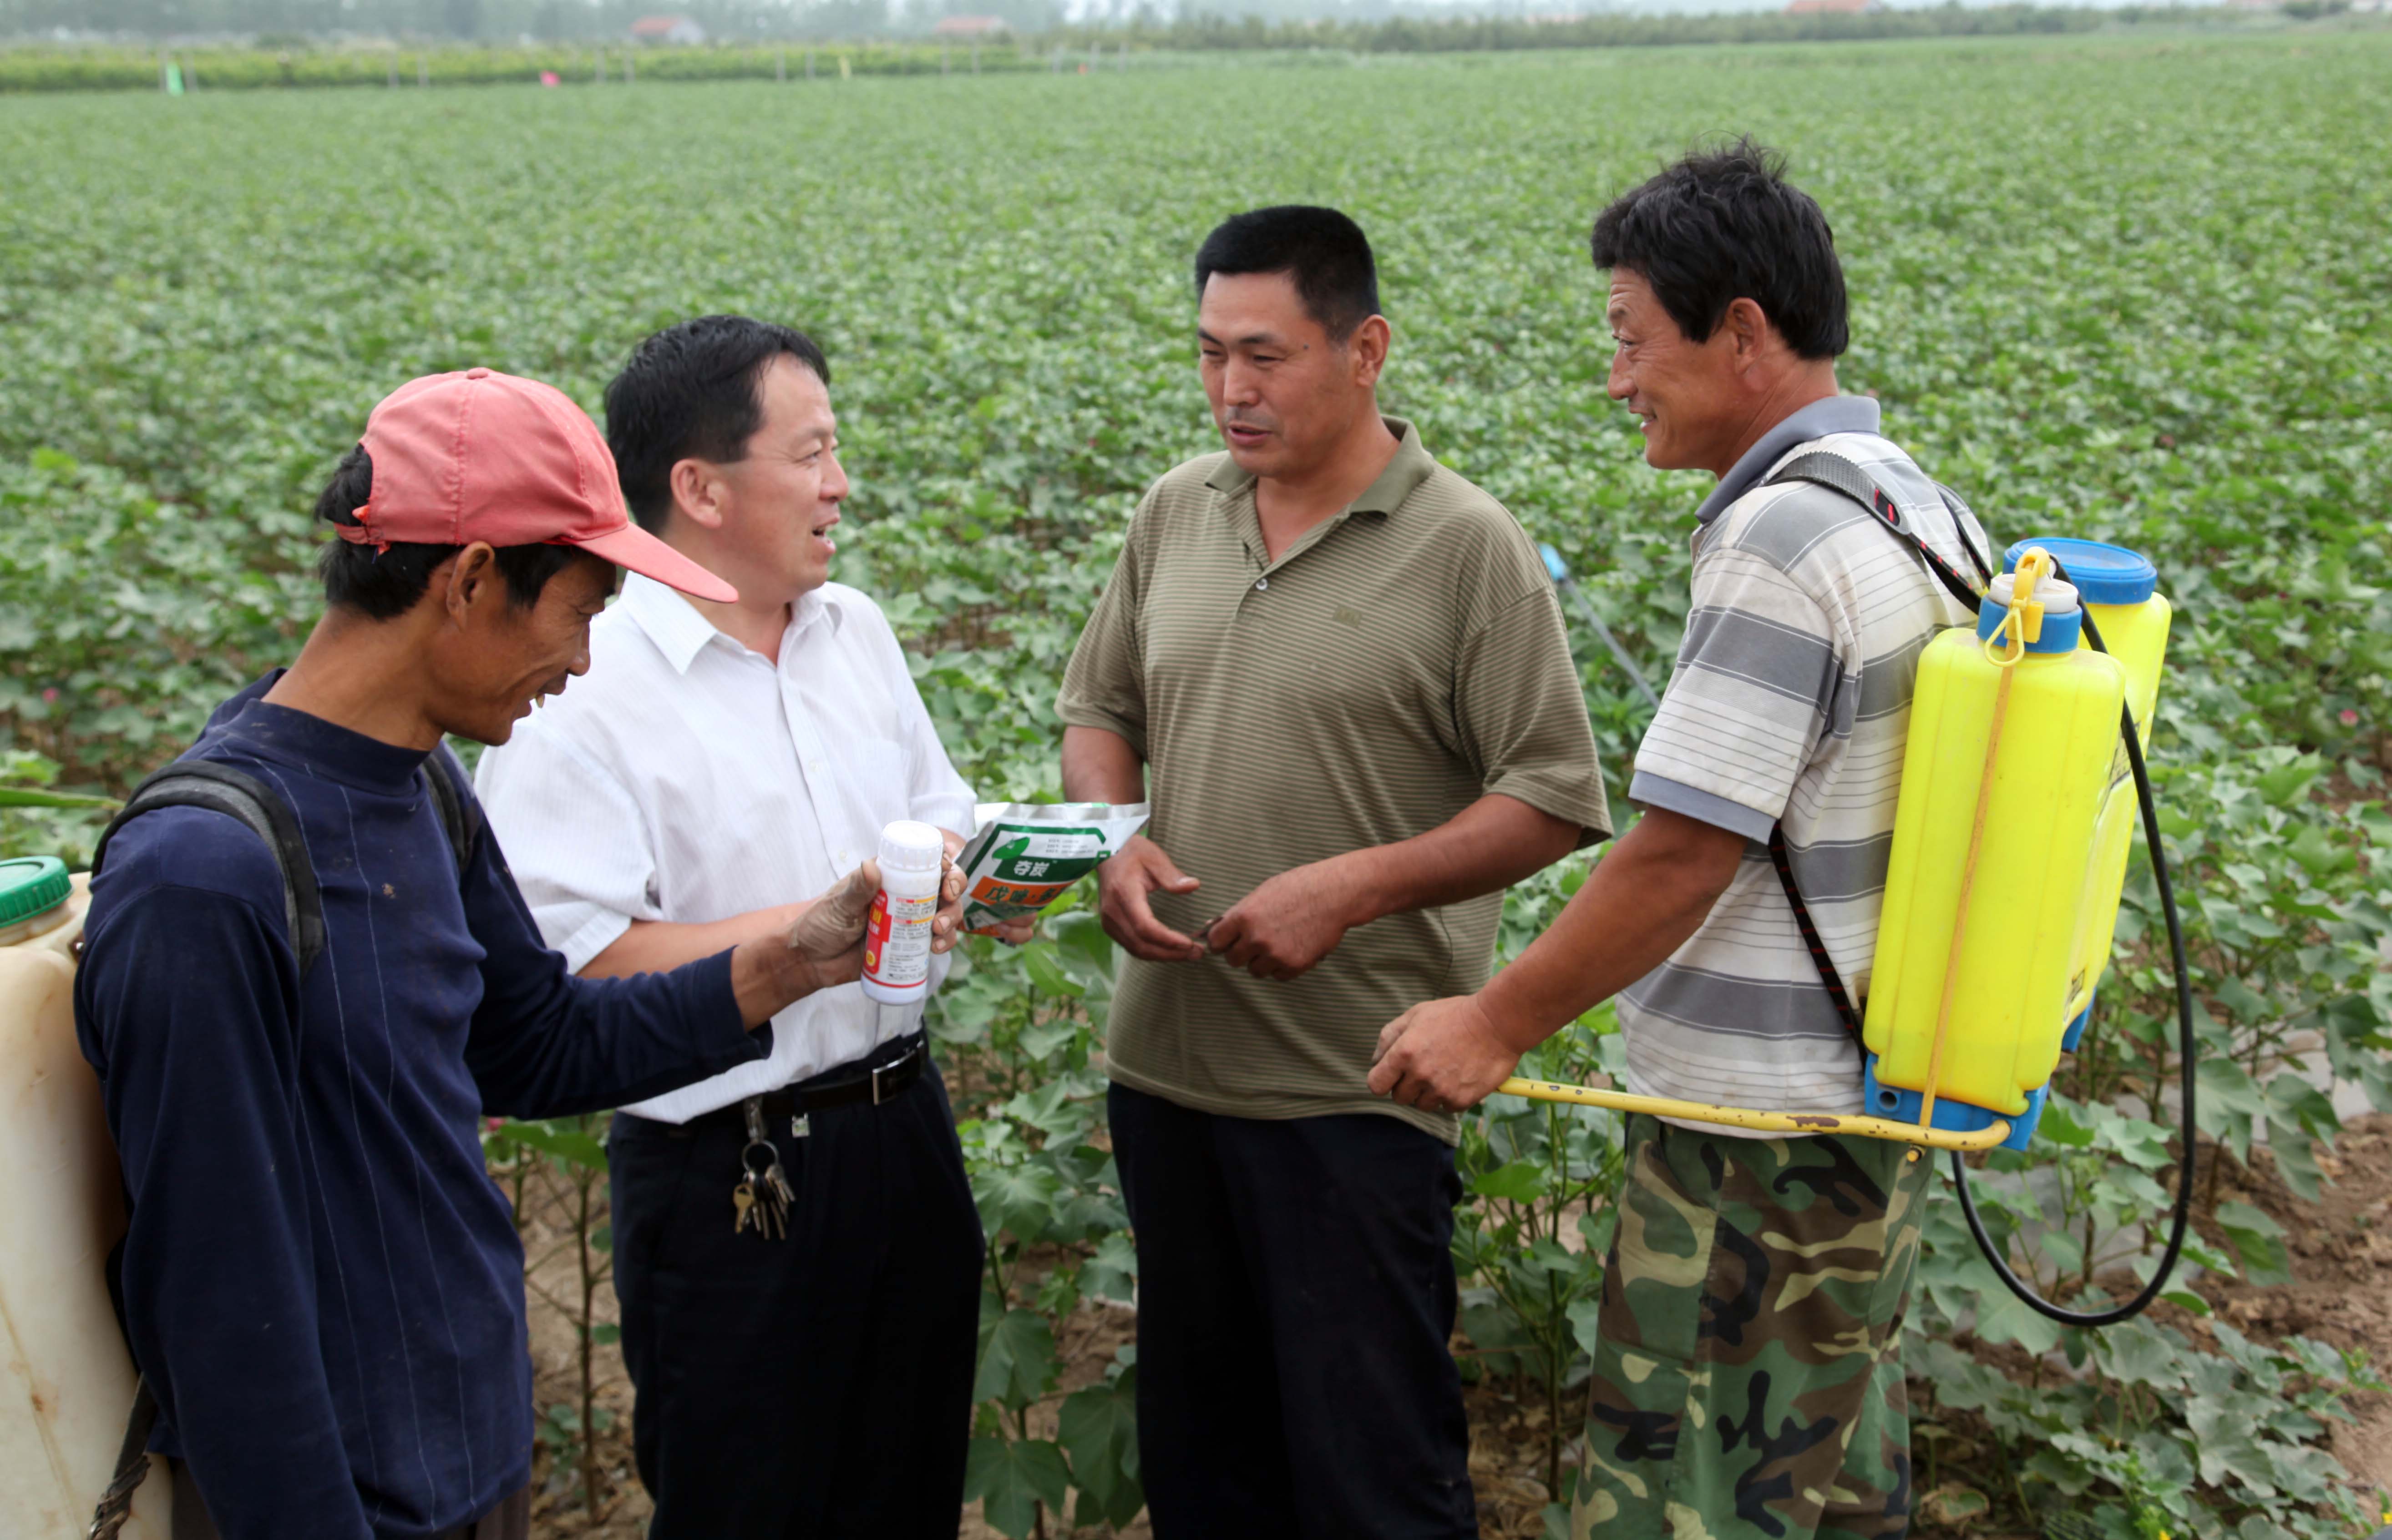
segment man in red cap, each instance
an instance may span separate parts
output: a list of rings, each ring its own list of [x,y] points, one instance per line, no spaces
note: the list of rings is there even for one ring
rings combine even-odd
[[[571,400],[549,386],[480,369],[413,381],[381,403],[317,506],[338,535],[320,561],[328,607],[296,659],[224,703],[195,746],[127,810],[102,843],[75,1004],[83,1049],[99,1072],[131,1206],[119,1267],[127,1332],[159,1415],[148,1446],[176,1460],[177,1538],[523,1536],[533,1419],[518,1232],[478,1144],[484,1115],[559,1116],[635,1101],[770,1055],[772,1015],[812,991],[852,978],[876,872],[865,862],[785,927],[670,971],[606,981],[574,977],[544,944],[443,736],[502,744],[534,703],[588,668],[588,631],[623,566],[708,600],[730,601],[733,589],[629,522],[606,443]]]

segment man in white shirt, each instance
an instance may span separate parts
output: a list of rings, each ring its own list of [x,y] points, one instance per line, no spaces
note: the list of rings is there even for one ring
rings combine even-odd
[[[868,597],[827,578],[847,481],[839,467],[823,353],[799,331],[721,315],[684,322],[644,341],[606,393],[607,438],[638,523],[737,589],[736,603],[696,602],[637,576],[592,629],[590,675],[480,761],[476,787],[545,938],[583,975],[624,975],[670,966],[786,927],[791,906],[875,853],[885,823],[912,818],[947,830],[951,854],[972,826],[973,794],[949,763],[886,619]],[[621,1110],[610,1136],[615,1261],[640,1476],[657,1504],[651,1540],[954,1534],[961,1501],[983,1244],[943,1086],[922,1037],[919,1006],[876,1006],[852,983],[821,992],[775,1016],[772,1056]]]

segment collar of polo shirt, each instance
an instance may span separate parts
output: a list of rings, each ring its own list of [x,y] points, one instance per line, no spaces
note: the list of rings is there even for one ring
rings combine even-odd
[[[1838,395],[1811,403],[1788,416],[1766,432],[1739,459],[1696,511],[1698,524],[1708,525],[1762,479],[1795,446],[1839,433],[1879,433],[1881,418],[1878,401],[1868,396]]]
[[[1409,421],[1382,414],[1382,422],[1399,441],[1398,451],[1376,480],[1349,504],[1346,511],[1393,514],[1430,473],[1436,463],[1424,446],[1415,427]],[[1256,479],[1225,454],[1220,464],[1206,479],[1205,485],[1230,498],[1250,489]]]
[[[635,574],[627,574],[618,602],[632,617],[677,673],[685,674],[698,653],[716,637],[743,653],[747,649],[720,630],[680,594],[668,586]],[[843,608],[826,585],[801,596],[795,603],[790,630],[800,630],[820,618],[836,628],[843,622]]]

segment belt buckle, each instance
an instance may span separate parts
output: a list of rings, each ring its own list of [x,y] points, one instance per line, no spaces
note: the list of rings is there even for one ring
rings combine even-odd
[[[876,1066],[870,1072],[872,1105],[878,1106],[885,1100],[880,1079],[885,1072],[892,1076],[916,1063],[917,1055],[924,1051],[925,1045],[917,1044],[897,1059],[884,1066]]]

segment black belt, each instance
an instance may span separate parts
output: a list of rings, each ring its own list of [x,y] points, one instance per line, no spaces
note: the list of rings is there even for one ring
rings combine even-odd
[[[920,1032],[884,1044],[863,1057],[761,1096],[762,1109],[767,1119],[777,1121],[798,1118],[817,1110],[857,1103],[878,1105],[890,1101],[920,1077],[930,1061],[926,1037]],[[744,1132],[744,1099],[665,1130],[685,1136],[721,1125]]]

